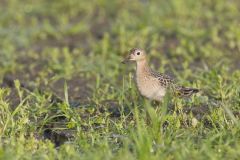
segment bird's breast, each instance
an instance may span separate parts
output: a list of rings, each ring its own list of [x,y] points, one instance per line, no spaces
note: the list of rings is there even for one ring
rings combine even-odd
[[[137,86],[141,94],[146,97],[153,100],[161,101],[164,96],[166,92],[165,89],[166,91],[165,87],[161,86],[157,79],[153,77],[142,74],[137,74],[136,77]]]

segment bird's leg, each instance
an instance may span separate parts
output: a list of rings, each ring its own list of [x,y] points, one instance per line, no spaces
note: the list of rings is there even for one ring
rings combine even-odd
[[[152,101],[151,103],[154,108],[156,113],[158,113],[161,108],[162,104],[162,102],[156,101]]]

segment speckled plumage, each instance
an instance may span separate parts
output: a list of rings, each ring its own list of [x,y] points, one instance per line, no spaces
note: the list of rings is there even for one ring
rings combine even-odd
[[[153,71],[148,65],[145,52],[143,50],[137,49],[132,49],[131,51],[130,49],[130,54],[127,58],[127,60],[134,61],[136,61],[136,80],[137,86],[141,94],[142,95],[152,100],[161,101],[166,94],[167,91],[169,90],[177,96],[183,97],[187,97],[199,91],[198,89],[191,88],[180,86],[178,86],[170,76]]]

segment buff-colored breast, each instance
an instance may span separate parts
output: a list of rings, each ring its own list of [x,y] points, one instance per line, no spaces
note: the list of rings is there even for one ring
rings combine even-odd
[[[162,86],[161,85],[158,80],[158,79],[144,72],[137,72],[136,77],[137,86],[141,94],[146,97],[153,100],[160,101],[162,100],[166,93],[166,88]]]

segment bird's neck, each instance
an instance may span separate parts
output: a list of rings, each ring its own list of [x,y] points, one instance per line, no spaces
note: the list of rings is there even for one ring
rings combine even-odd
[[[146,59],[139,61],[137,61],[136,71],[138,76],[139,75],[143,73],[148,73],[150,69],[150,66],[149,68],[148,63]]]

